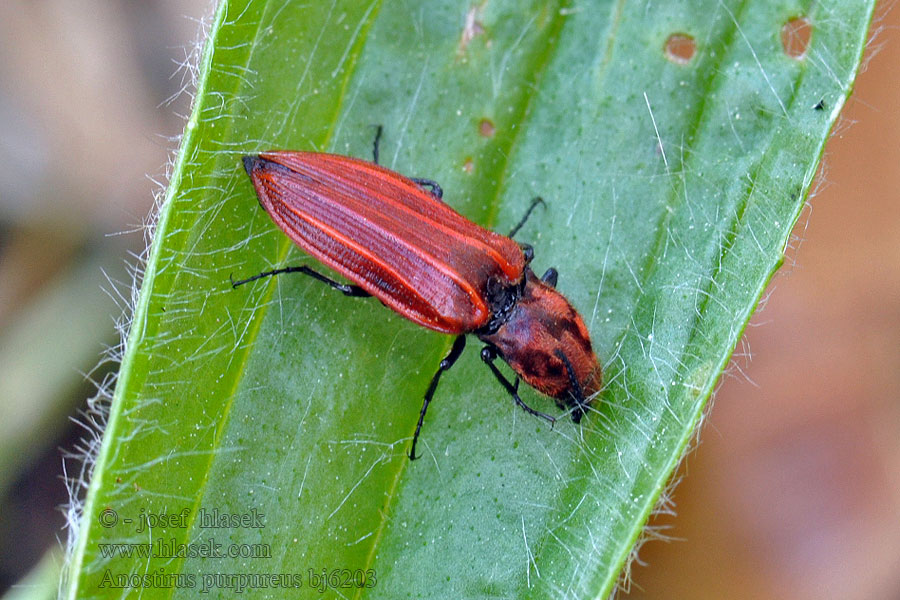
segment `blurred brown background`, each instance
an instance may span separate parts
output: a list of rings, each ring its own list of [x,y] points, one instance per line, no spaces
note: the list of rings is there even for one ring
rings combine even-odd
[[[189,59],[198,35],[198,20],[211,11],[212,0],[0,0],[0,185],[0,595],[48,555],[26,585],[12,589],[23,598],[55,597],[56,556],[45,554],[66,538],[62,507],[69,497],[62,476],[62,450],[75,451],[86,432],[70,420],[96,390],[83,374],[98,382],[111,376],[112,365],[97,366],[105,346],[115,347],[120,340],[114,323],[130,296],[131,278],[124,262],[139,263],[129,253],[140,254],[145,246],[141,227],[160,188],[149,178],[164,181],[166,163],[189,108],[190,74],[177,66]],[[79,460],[66,460],[69,476],[78,475]]]
[[[719,390],[696,449],[681,467],[684,478],[673,494],[677,517],[661,516],[652,525],[675,541],[646,543],[633,569],[630,599],[779,598],[900,599],[900,309],[900,45],[895,41],[900,12],[882,10],[871,58],[828,146],[818,191],[800,222],[785,268],[774,278],[764,308],[755,316]],[[193,53],[199,19],[211,10],[208,0],[3,0],[0,9],[0,263],[0,594],[30,570],[65,536],[63,514],[56,508],[66,501],[59,448],[74,449],[83,432],[68,420],[93,392],[82,373],[99,382],[109,375],[109,367],[95,368],[104,345],[115,346],[119,340],[113,323],[131,281],[122,259],[145,248],[141,225],[159,188],[146,175],[164,180],[166,160],[189,108],[190,75],[177,67]],[[51,597],[55,594],[53,555],[13,594],[38,591],[42,576]]]
[[[696,448],[681,468],[683,479],[673,494],[677,517],[663,516],[652,522],[677,541],[646,543],[639,555],[646,566],[634,566],[630,599],[787,599],[900,600],[900,74],[899,11],[880,6],[865,65],[827,148],[816,192],[799,222],[784,266],[773,279],[716,394]]]

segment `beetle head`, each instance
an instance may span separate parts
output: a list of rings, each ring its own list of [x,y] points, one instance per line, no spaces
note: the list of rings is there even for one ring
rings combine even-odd
[[[539,279],[528,268],[523,293],[504,322],[493,332],[480,335],[480,339],[496,347],[502,357],[525,382],[539,391],[557,400],[557,403],[570,409],[574,421],[579,422],[589,400],[600,388],[602,380],[601,367],[593,351],[588,331],[582,319],[564,296],[551,286]]]

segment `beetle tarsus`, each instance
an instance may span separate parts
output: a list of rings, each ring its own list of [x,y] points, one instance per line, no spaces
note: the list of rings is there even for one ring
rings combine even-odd
[[[466,340],[465,335],[459,335],[455,339],[450,351],[441,362],[437,371],[433,377],[425,394],[419,417],[408,456],[410,460],[414,460],[418,458],[415,454],[415,448],[424,420],[427,409],[433,397],[442,374],[453,366],[463,351],[465,347]]]

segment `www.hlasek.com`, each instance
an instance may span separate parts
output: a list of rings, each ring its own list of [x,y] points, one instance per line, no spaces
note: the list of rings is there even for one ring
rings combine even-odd
[[[272,558],[271,546],[267,543],[241,543],[223,544],[210,537],[201,542],[179,543],[176,538],[172,537],[167,540],[163,538],[159,538],[152,543],[99,543],[98,548],[101,556],[108,559],[117,558]]]
[[[107,569],[97,587],[108,589],[198,589],[202,594],[215,590],[227,590],[237,593],[253,590],[270,589],[298,589],[306,587],[322,593],[329,590],[372,588],[377,584],[376,572],[371,569],[323,569],[319,570],[309,569],[303,573],[170,573],[160,568],[151,573],[137,574],[122,573],[116,574]]]

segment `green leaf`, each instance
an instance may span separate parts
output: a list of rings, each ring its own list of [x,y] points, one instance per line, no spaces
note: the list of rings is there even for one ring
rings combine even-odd
[[[848,94],[860,60],[873,2],[697,1],[693,3],[498,1],[475,4],[441,1],[299,3],[222,1],[206,42],[197,97],[156,232],[71,568],[70,597],[119,596],[118,585],[152,588],[153,597],[195,597],[198,589],[255,588],[259,597],[320,597],[314,576],[336,573],[332,585],[371,571],[368,588],[341,588],[339,597],[604,597],[612,590],[623,564],[693,432],[706,402],[764,287],[778,265],[815,173],[825,140]],[[376,124],[385,125],[381,163],[403,173],[441,182],[447,203],[484,225],[506,232],[537,194],[548,200],[516,237],[535,246],[535,270],[559,266],[561,289],[584,316],[605,369],[606,388],[580,426],[561,421],[554,429],[516,409],[471,348],[443,379],[420,440],[424,458],[411,464],[405,456],[428,382],[451,339],[410,324],[371,300],[349,299],[304,276],[270,278],[233,290],[228,280],[286,264],[311,264],[261,212],[239,159],[245,153],[275,148],[313,149],[369,158]],[[247,558],[104,556],[102,544],[160,542],[202,550],[205,542],[268,555]],[[788,57],[782,47],[781,26],[800,15],[813,25],[806,56]],[[687,63],[666,58],[666,39],[677,32],[693,37],[697,52]],[[250,522],[206,529],[215,513],[249,515]],[[526,389],[523,399],[540,410],[555,411],[552,401]],[[155,527],[141,529],[144,514]]]

